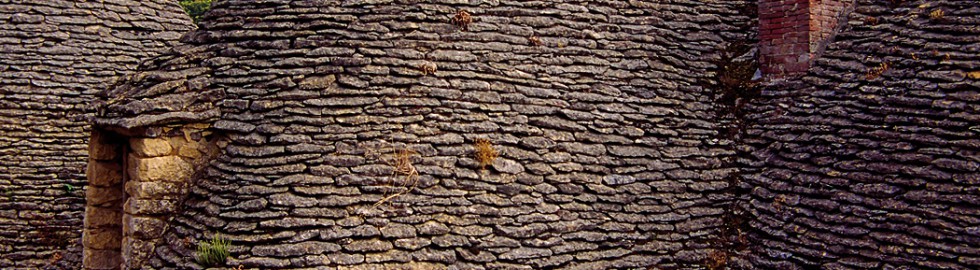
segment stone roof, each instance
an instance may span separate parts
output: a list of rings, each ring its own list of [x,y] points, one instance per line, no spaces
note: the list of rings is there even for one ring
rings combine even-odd
[[[89,125],[85,120],[95,93],[110,87],[119,76],[136,69],[142,59],[174,46],[182,33],[193,28],[189,19],[174,1],[154,0],[129,1],[108,0],[100,1],[0,1],[0,152],[3,156],[0,163],[0,220],[0,268],[38,268],[49,264],[64,269],[77,269],[80,261],[80,252],[77,243],[82,225],[84,173]],[[52,259],[63,255],[61,260]]]
[[[750,240],[756,243],[749,259],[759,267],[769,269],[884,269],[908,267],[926,269],[977,269],[980,265],[980,231],[977,208],[980,203],[980,101],[980,8],[975,1],[860,1],[846,26],[807,75],[797,82],[769,87],[747,117],[744,143],[745,206],[749,213]]]
[[[500,268],[560,267],[590,269],[656,266],[689,268],[700,265],[721,246],[724,214],[733,197],[724,191],[733,172],[731,142],[719,135],[712,87],[718,51],[728,42],[746,38],[752,18],[738,13],[745,1],[469,1],[431,0],[409,5],[390,1],[217,1],[199,29],[184,38],[188,44],[146,65],[146,69],[105,93],[105,103],[95,125],[137,136],[159,136],[154,128],[191,123],[208,123],[225,138],[222,151],[199,176],[182,212],[174,216],[150,266],[183,268],[193,264],[195,241],[218,233],[233,243],[230,265],[271,269],[329,266],[419,264],[479,269]],[[474,158],[474,143],[485,138],[501,155],[484,170]],[[401,173],[406,165],[417,173],[417,179]],[[393,162],[396,153],[406,153],[404,162]]]
[[[220,112],[214,103],[224,97],[224,88],[212,84],[213,68],[200,62],[216,55],[205,48],[187,45],[176,47],[165,54],[145,62],[141,70],[128,76],[118,84],[99,93],[103,100],[99,105],[100,109],[93,121],[96,126],[125,133],[148,133],[158,132],[152,128],[158,128],[171,124],[208,123],[218,119]]]

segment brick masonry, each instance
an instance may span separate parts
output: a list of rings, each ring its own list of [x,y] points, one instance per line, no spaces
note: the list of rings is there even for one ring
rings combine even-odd
[[[761,0],[758,5],[759,11],[759,33],[760,67],[768,80],[799,76],[806,72],[819,54],[826,42],[833,34],[843,13],[852,5],[850,0]]]

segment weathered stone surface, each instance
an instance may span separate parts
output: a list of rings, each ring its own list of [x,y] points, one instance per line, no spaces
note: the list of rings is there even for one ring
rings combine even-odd
[[[328,257],[329,257],[331,262],[340,265],[352,265],[362,263],[365,259],[364,255],[358,254],[335,253],[331,253]]]
[[[125,192],[130,196],[139,198],[154,199],[175,198],[179,195],[183,194],[186,185],[182,183],[164,182],[150,182],[128,181],[125,185]],[[91,196],[87,197],[91,200]]]
[[[637,180],[632,176],[624,175],[607,175],[603,177],[603,181],[606,185],[615,186],[633,183]]]
[[[328,75],[324,76],[314,76],[308,77],[303,80],[298,84],[300,89],[326,89],[332,86],[336,79],[334,75]],[[328,47],[323,49],[329,49]]]
[[[286,218],[264,221],[260,222],[260,227],[265,227],[275,229],[284,229],[304,227],[319,226],[329,226],[334,225],[333,220],[327,219],[304,218],[300,218],[286,217]]]
[[[84,227],[92,229],[112,227],[121,228],[123,212],[119,209],[97,207],[91,206],[85,208],[85,212]]]
[[[213,121],[215,129],[231,137],[193,185],[182,213],[176,213],[168,239],[181,239],[228,229],[240,242],[257,244],[235,250],[242,266],[257,268],[385,268],[376,264],[422,261],[474,269],[568,268],[572,269],[699,268],[721,245],[749,245],[746,251],[730,250],[730,269],[882,268],[894,267],[976,269],[974,195],[977,176],[976,110],[975,55],[976,33],[968,27],[977,13],[971,2],[859,1],[844,30],[800,85],[770,87],[753,103],[742,108],[748,97],[731,98],[723,80],[729,45],[743,42],[754,20],[738,12],[756,9],[744,1],[639,1],[569,2],[423,1],[410,6],[390,1],[345,1],[337,5],[303,1],[235,1],[219,4],[187,42],[159,60],[144,62],[145,70],[106,92],[109,103],[96,118],[96,125],[117,128]],[[192,260],[174,254],[190,248],[174,240],[159,244],[159,268],[185,268]],[[474,140],[487,138],[499,155],[487,170],[479,170]],[[313,255],[303,245],[328,241],[340,248]],[[948,18],[926,18],[928,9],[943,9]],[[37,22],[39,18],[17,15],[13,22]],[[882,74],[868,73],[884,66]]]
[[[87,201],[87,205],[103,207],[112,207],[121,205],[124,197],[124,191],[116,187],[108,187],[90,186],[86,188],[85,193]]]
[[[289,260],[272,258],[264,257],[251,257],[243,260],[236,261],[241,265],[248,265],[256,267],[269,268],[278,268],[285,267],[291,264]]]
[[[135,215],[166,215],[173,214],[174,211],[180,209],[177,207],[178,201],[166,199],[161,200],[157,199],[141,199],[133,197],[129,197],[125,202],[122,209],[125,213]]]
[[[168,156],[149,158],[140,158],[131,156],[128,160],[128,164],[127,168],[129,177],[137,181],[144,181],[148,182],[153,181],[182,182],[187,181],[190,176],[193,172],[193,168],[191,164],[178,156]]]
[[[85,229],[82,240],[85,246],[90,249],[103,250],[118,250],[121,248],[122,240],[122,229],[119,227],[106,227],[108,228],[89,229]]]
[[[260,256],[287,257],[293,257],[305,255],[315,255],[338,251],[342,248],[337,244],[325,242],[301,242],[303,243],[277,245],[273,246],[258,246],[252,247],[252,254]]]
[[[416,260],[421,261],[433,262],[449,264],[455,263],[457,260],[456,254],[451,250],[438,251],[436,250],[424,250],[412,254]]]
[[[122,183],[123,177],[122,165],[118,162],[106,161],[93,161],[95,160],[89,162],[86,171],[86,175],[90,185],[102,187],[112,187],[118,184]]]
[[[154,249],[153,242],[135,238],[127,237],[124,236],[121,250],[123,263],[125,265],[144,265],[149,257],[152,255]]]
[[[86,269],[100,270],[117,269],[122,262],[121,253],[117,250],[103,250],[85,249],[83,255],[84,259],[82,263],[83,267]]]
[[[500,172],[505,173],[515,174],[520,173],[524,171],[524,167],[519,163],[513,160],[500,158],[495,161],[493,165],[494,169]]]
[[[133,237],[137,239],[152,240],[160,238],[166,226],[166,221],[157,218],[147,217],[142,217],[130,215],[124,215],[122,223],[123,227],[123,234],[129,237]]]
[[[447,247],[453,247],[470,246],[470,240],[468,237],[460,235],[449,234],[447,235],[437,236],[432,238],[432,244],[437,246],[446,248]]]
[[[410,225],[402,224],[396,224],[392,223],[380,228],[381,235],[387,238],[412,238],[416,237],[416,228]]]
[[[129,145],[132,153],[142,158],[151,157],[158,157],[170,154],[174,149],[168,140],[163,138],[129,138]]]
[[[394,246],[389,242],[378,239],[368,239],[364,240],[355,240],[347,244],[343,245],[343,249],[354,252],[374,252],[383,251],[391,249]]]
[[[104,132],[93,131],[90,140],[87,150],[88,149],[89,158],[94,160],[105,161],[115,160],[119,158],[121,154],[121,150],[124,144],[118,141],[120,139]]]
[[[348,1],[338,4],[304,1],[238,1],[216,4],[200,29],[184,38],[190,45],[178,47],[158,61],[148,61],[141,72],[106,92],[112,101],[95,120],[97,125],[116,128],[207,122],[219,136],[218,153],[189,183],[182,211],[175,214],[164,239],[183,239],[224,232],[235,237],[234,262],[247,268],[308,269],[328,267],[373,268],[413,261],[466,269],[562,268],[583,265],[583,269],[696,267],[705,256],[687,256],[664,265],[630,259],[633,244],[660,239],[682,246],[680,250],[702,255],[721,242],[724,216],[736,198],[716,187],[728,186],[735,156],[730,139],[718,135],[723,127],[716,77],[720,51],[752,28],[752,18],[739,12],[748,1],[679,1],[651,4],[638,1],[573,2],[424,1],[410,5],[388,1]],[[155,268],[186,268],[193,260],[175,255],[191,248],[174,240],[159,243]],[[341,248],[315,254],[301,245],[333,242]],[[464,9],[475,21],[468,25],[450,20]],[[483,138],[491,144],[481,151],[474,143]],[[645,206],[666,211],[636,213]],[[673,233],[664,228],[682,228],[689,231]]]
[[[535,258],[548,256],[552,255],[552,251],[548,249],[534,248],[521,248],[519,249],[515,249],[508,252],[500,255],[499,258],[505,260],[526,259]]]
[[[420,225],[418,228],[419,233],[423,235],[442,235],[450,232],[450,228],[441,223],[434,221],[430,221]]]
[[[92,131],[87,120],[96,113],[96,94],[110,88],[121,78],[136,70],[140,63],[176,45],[181,34],[193,28],[192,22],[175,2],[158,0],[136,2],[110,1],[97,4],[77,1],[7,2],[0,4],[0,52],[0,111],[4,112],[0,120],[0,179],[0,190],[16,190],[26,192],[18,196],[10,196],[8,203],[18,205],[21,216],[15,219],[0,220],[0,228],[18,233],[0,237],[1,252],[0,269],[83,269],[82,248],[75,239],[80,239],[83,209],[86,203],[82,198],[82,189],[93,182],[102,186],[114,184],[116,178],[104,178],[89,182],[85,181],[87,160],[105,161],[118,160],[127,140],[108,131]],[[119,266],[119,257],[105,256],[99,267],[114,268]],[[94,266],[91,261],[84,266]]]
[[[404,249],[409,250],[417,250],[421,248],[425,247],[432,243],[430,239],[424,238],[411,238],[407,239],[399,239],[394,241],[394,246]]]
[[[269,204],[276,205],[306,208],[317,205],[318,201],[313,198],[291,195],[293,194],[275,194],[268,197]]]
[[[200,145],[186,144],[179,146],[177,154],[181,157],[193,159],[197,159],[204,156]]]
[[[958,200],[976,188],[976,181],[959,179],[978,179],[976,154],[980,144],[957,142],[963,140],[975,140],[977,133],[967,129],[978,124],[977,109],[964,107],[978,92],[977,84],[963,75],[977,69],[977,57],[956,60],[956,55],[971,54],[980,40],[973,32],[974,23],[967,22],[980,15],[980,10],[958,8],[964,1],[932,1],[927,7],[912,1],[894,2],[856,1],[856,8],[849,16],[843,31],[837,35],[803,78],[765,87],[759,98],[746,106],[745,131],[739,146],[743,179],[740,185],[748,192],[741,207],[747,214],[749,252],[745,252],[744,262],[755,268],[817,269],[844,268],[862,269],[900,267],[928,269],[972,269],[980,267],[980,262],[963,258],[976,258],[978,242],[962,238],[972,226],[961,221],[978,219],[977,212],[967,213],[951,210],[964,203],[975,204],[975,199]],[[907,20],[899,10],[922,11],[917,23],[896,23]],[[933,224],[942,228],[925,232],[924,227],[937,228]],[[964,249],[941,249],[947,246],[958,246]],[[870,38],[887,34],[888,39]],[[691,258],[701,255],[682,253]]]

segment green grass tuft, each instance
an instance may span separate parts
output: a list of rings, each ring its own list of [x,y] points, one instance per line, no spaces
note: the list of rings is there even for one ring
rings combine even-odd
[[[197,248],[196,258],[198,263],[203,266],[212,266],[224,263],[227,258],[231,255],[228,250],[230,246],[230,242],[227,240],[222,238],[215,234],[210,241],[200,241]]]

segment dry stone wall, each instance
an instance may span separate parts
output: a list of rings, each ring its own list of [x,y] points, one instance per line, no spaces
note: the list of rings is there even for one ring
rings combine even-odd
[[[153,250],[186,194],[194,171],[202,165],[214,151],[214,145],[206,139],[209,132],[186,127],[182,129],[175,129],[161,137],[126,137],[106,131],[94,131],[90,142],[88,178],[89,184],[86,194],[87,202],[83,236],[84,256],[83,269],[132,269],[144,263],[147,258],[153,254]]]
[[[975,1],[857,1],[857,10],[814,68],[798,84],[770,86],[752,109],[745,132],[743,170],[747,195],[742,199],[749,214],[750,242],[754,243],[749,261],[759,269],[980,269],[980,145],[980,33],[976,27],[980,13]]]
[[[117,268],[121,263],[120,251],[123,243],[122,230],[123,213],[122,209],[125,198],[123,185],[125,173],[123,159],[125,138],[104,132],[94,131],[90,139],[89,156],[87,171],[88,186],[86,190],[86,204],[84,218],[82,238],[83,252],[83,267],[90,269],[98,268],[109,269]]]
[[[194,267],[195,244],[216,234],[232,242],[228,265],[263,269],[397,267],[484,269],[570,268],[581,269],[646,267],[695,268],[723,259],[724,214],[734,198],[728,190],[734,152],[731,141],[719,136],[712,81],[718,49],[748,32],[751,18],[740,15],[743,1],[217,1],[199,29],[185,37],[190,44],[147,64],[147,69],[105,95],[108,101],[95,125],[108,130],[153,130],[159,125],[206,122],[227,138],[219,143],[221,151],[197,177],[182,211],[173,218],[146,266],[158,269]],[[482,167],[475,142],[489,141],[482,154],[497,157]]]
[[[80,238],[85,201],[83,197],[87,190],[85,176],[88,128],[85,115],[91,112],[94,94],[110,87],[116,78],[136,69],[141,59],[172,47],[183,32],[193,29],[190,20],[174,1],[154,0],[128,1],[109,0],[105,1],[0,1],[0,156],[0,269],[41,268],[79,269],[81,260]]]

